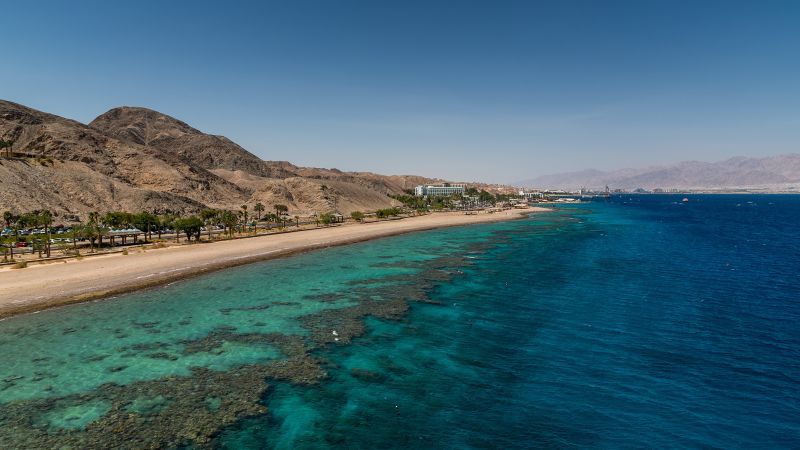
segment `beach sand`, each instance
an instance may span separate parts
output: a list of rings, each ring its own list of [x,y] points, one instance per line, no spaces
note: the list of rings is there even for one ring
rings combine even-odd
[[[545,208],[532,208],[509,210],[490,214],[436,213],[397,220],[360,224],[352,224],[287,233],[191,245],[176,246],[144,251],[132,250],[128,255],[112,254],[40,264],[32,264],[26,269],[0,269],[0,318],[72,303],[82,302],[158,285],[195,275],[247,263],[279,257],[305,251],[411,232],[453,226],[509,220],[534,212],[550,211]]]

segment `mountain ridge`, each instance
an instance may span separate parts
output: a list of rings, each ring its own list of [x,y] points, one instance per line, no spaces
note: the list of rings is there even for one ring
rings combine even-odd
[[[21,212],[36,209],[48,209],[68,215],[84,215],[91,211],[129,210],[192,212],[208,207],[237,210],[242,205],[254,205],[260,202],[271,208],[276,204],[288,205],[292,213],[303,214],[337,211],[346,214],[355,210],[373,210],[398,204],[389,196],[401,194],[416,183],[435,181],[428,178],[415,176],[388,176],[362,172],[345,172],[337,170],[299,167],[285,161],[264,161],[224,136],[207,134],[178,119],[147,108],[125,106],[109,110],[87,124],[41,111],[13,102],[0,100],[0,139],[13,142],[13,151],[26,157],[0,158],[0,209]]]
[[[592,169],[541,176],[513,183],[517,186],[533,187],[545,189],[578,189],[583,187],[591,189],[603,189],[607,186],[612,189],[677,189],[708,190],[731,189],[750,189],[782,191],[800,189],[800,154],[792,153],[760,158],[738,156],[715,162],[693,161],[683,161],[668,165],[603,171]]]

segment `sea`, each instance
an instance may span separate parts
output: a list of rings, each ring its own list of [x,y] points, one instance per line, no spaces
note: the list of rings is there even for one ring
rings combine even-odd
[[[514,221],[426,231],[328,249],[234,268],[119,297],[11,318],[0,322],[0,448],[187,448],[251,449],[390,448],[438,449],[497,448],[800,448],[800,195],[624,195],[569,205]]]

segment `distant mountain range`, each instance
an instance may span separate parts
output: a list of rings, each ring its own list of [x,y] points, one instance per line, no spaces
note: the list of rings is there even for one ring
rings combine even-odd
[[[399,204],[389,196],[399,194],[417,184],[431,183],[432,179],[416,176],[386,176],[371,173],[300,167],[284,161],[264,161],[225,137],[206,134],[177,119],[153,110],[137,107],[119,107],[104,113],[87,125],[0,99],[0,140],[13,142],[13,158],[4,158],[5,148],[0,150],[0,211],[24,212],[39,209],[49,209],[58,214],[85,216],[90,211],[106,212],[116,210],[194,212],[207,207],[237,210],[243,205],[262,203],[270,210],[277,204],[287,205],[292,214],[335,211],[347,214],[355,210],[370,211]]]
[[[606,186],[612,189],[677,189],[710,190],[736,189],[766,191],[800,191],[800,154],[790,154],[763,158],[737,157],[718,162],[687,161],[665,166],[658,166],[643,168],[630,168],[612,171],[587,170],[543,176],[513,183],[517,186],[532,187],[546,189],[577,189],[583,187],[591,189],[602,189]]]

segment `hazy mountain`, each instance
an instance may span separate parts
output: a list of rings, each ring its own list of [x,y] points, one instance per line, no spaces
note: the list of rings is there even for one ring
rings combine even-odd
[[[430,182],[427,178],[411,176],[385,176],[368,173],[352,173],[329,169],[301,168],[287,162],[262,160],[227,138],[206,134],[177,119],[146,108],[123,107],[110,110],[87,125],[0,99],[0,139],[14,142],[13,151],[27,155],[21,158],[0,158],[0,209],[20,212],[44,208],[60,213],[84,214],[90,211],[130,210],[195,211],[205,207],[237,209],[243,204],[253,205],[259,201],[269,208],[278,203],[288,205],[293,213],[336,211],[372,210],[396,204],[388,194],[398,194],[417,183]]]
[[[731,189],[744,188],[768,190],[792,190],[800,187],[800,154],[790,154],[763,158],[737,157],[714,163],[688,161],[666,166],[659,166],[636,169],[631,168],[607,172],[594,170],[548,175],[518,182],[514,185],[553,189],[576,189],[582,187],[601,189],[607,186],[613,189],[657,188],[670,189]]]

